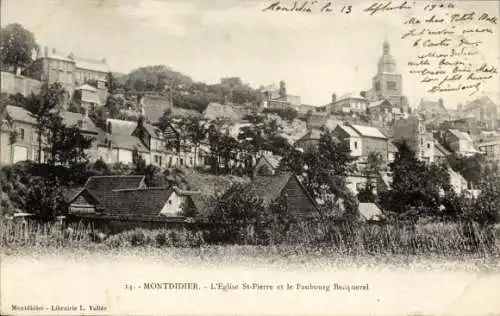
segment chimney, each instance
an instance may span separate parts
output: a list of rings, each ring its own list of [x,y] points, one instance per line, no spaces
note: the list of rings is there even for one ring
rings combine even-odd
[[[442,98],[441,97],[438,101],[439,106],[442,108],[444,108],[444,102]]]
[[[336,95],[334,92],[331,97],[331,101],[333,105],[336,101]]]
[[[286,83],[284,81],[280,81],[279,93],[280,97],[286,97],[287,94],[286,89]]]
[[[56,53],[56,49],[54,47],[52,50],[52,54],[55,54]]]
[[[102,58],[102,60],[101,60],[103,64],[106,64],[107,60],[106,62],[106,58]]]
[[[67,58],[74,59],[74,54],[75,53],[71,52],[70,53],[68,56],[69,57]]]
[[[43,57],[48,57],[48,48],[49,50],[48,46],[44,46],[44,50]]]

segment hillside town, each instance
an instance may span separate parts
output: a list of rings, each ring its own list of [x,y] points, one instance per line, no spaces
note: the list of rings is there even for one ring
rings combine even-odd
[[[436,168],[447,181],[428,184],[437,186],[437,202],[409,200],[402,207],[408,210],[424,205],[436,212],[445,208],[448,194],[470,200],[479,198],[485,175],[497,175],[500,164],[500,129],[499,106],[485,95],[467,103],[454,105],[424,94],[418,104],[411,104],[402,89],[404,77],[397,67],[398,58],[387,39],[381,43],[378,63],[372,65],[374,72],[370,86],[353,86],[351,91],[325,91],[325,104],[302,104],[300,95],[289,93],[285,80],[255,89],[243,83],[239,77],[223,78],[215,85],[193,82],[190,78],[164,66],[143,67],[126,74],[113,73],[105,58],[89,59],[72,52],[60,52],[55,48],[44,47],[34,50],[22,66],[2,57],[0,164],[4,167],[33,163],[63,167],[84,166],[86,176],[61,187],[68,211],[52,214],[89,220],[120,219],[124,221],[183,222],[188,218],[197,218],[209,213],[211,199],[233,198],[238,186],[262,199],[265,207],[285,197],[288,210],[299,218],[307,218],[329,205],[339,205],[340,212],[346,212],[348,198],[354,201],[356,218],[362,221],[377,221],[388,217],[394,209],[387,200],[387,192],[401,190],[401,163],[414,164],[403,167],[422,171],[422,175]],[[2,209],[10,216],[31,216],[30,211],[23,209],[4,183],[2,190]],[[59,125],[51,125],[51,114],[61,118]],[[55,132],[57,128],[70,129],[73,134]],[[310,171],[321,167],[320,179]],[[410,187],[423,179],[408,179]],[[322,161],[315,161],[315,157],[327,157]]]

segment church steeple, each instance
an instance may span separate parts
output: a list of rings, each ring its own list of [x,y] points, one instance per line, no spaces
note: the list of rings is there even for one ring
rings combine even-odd
[[[384,73],[396,73],[396,64],[395,60],[390,54],[390,47],[387,39],[386,37],[383,43],[383,54],[380,58],[378,64],[378,72],[379,74]]]
[[[383,45],[383,54],[389,54],[390,52],[390,48],[389,43],[387,39],[387,37],[385,37]]]

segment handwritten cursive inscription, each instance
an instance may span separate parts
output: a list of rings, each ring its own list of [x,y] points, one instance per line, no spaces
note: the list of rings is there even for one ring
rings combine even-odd
[[[394,3],[391,1],[387,1],[389,2],[376,2],[372,4],[367,8],[366,7],[363,11],[367,12],[371,15],[373,15],[377,13],[387,11],[404,10],[408,10],[412,9],[412,7],[409,3],[409,1],[405,1],[398,3]]]
[[[439,93],[464,92],[471,96],[479,92],[487,82],[493,80],[498,74],[497,68],[490,63],[486,63],[481,52],[484,44],[490,42],[493,36],[497,36],[494,28],[489,26],[498,22],[497,17],[484,13],[479,14],[474,11],[465,12],[459,11],[451,3],[427,4],[423,10],[418,10],[411,16],[407,16],[403,22],[406,29],[400,38],[408,42],[409,46],[416,54],[407,63],[410,74],[417,77],[420,83],[424,84],[428,93]]]

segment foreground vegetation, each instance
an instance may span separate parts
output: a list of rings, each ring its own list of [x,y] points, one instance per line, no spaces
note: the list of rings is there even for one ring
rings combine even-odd
[[[366,224],[362,225],[338,224],[318,222],[298,225],[291,228],[282,238],[269,240],[267,244],[258,246],[264,248],[284,248],[291,247],[304,254],[319,252],[334,255],[368,255],[372,256],[391,255],[424,255],[455,256],[472,255],[482,257],[494,257],[500,255],[500,226],[481,227],[474,223],[435,223],[404,225],[389,224],[383,225]],[[209,231],[158,229],[154,230],[138,229],[111,235],[107,235],[84,224],[72,224],[65,226],[60,223],[47,223],[2,221],[0,229],[1,247],[6,253],[19,249],[27,250],[54,249],[117,250],[146,247],[153,248],[199,248],[209,246],[226,246],[216,240],[216,235]],[[240,244],[253,245],[253,235],[242,230]]]

